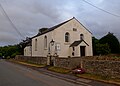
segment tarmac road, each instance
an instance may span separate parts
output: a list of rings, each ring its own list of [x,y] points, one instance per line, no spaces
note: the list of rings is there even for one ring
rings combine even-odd
[[[0,86],[86,86],[82,84],[80,85],[65,81],[57,78],[42,74],[41,73],[36,71],[29,68],[27,68],[23,66],[13,64],[9,62],[7,62],[4,60],[0,60]]]

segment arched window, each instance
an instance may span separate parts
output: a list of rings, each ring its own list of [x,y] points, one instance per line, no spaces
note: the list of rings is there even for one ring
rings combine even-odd
[[[37,51],[37,39],[35,39],[35,51]]]
[[[83,40],[84,39],[84,35],[82,34],[80,34],[80,39]]]
[[[70,35],[67,31],[65,34],[65,42],[70,42]]]
[[[47,49],[47,36],[45,36],[44,39],[44,48]]]

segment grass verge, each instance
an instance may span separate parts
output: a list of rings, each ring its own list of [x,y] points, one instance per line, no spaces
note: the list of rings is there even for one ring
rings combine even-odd
[[[41,68],[46,66],[47,65],[38,64],[30,62],[17,61],[15,60],[10,59],[9,61],[20,64],[28,66],[36,67]]]
[[[48,68],[48,70],[53,71],[59,73],[66,74],[70,73],[70,70],[68,69],[57,67],[52,66]]]
[[[77,77],[89,79],[95,80],[108,83],[119,84],[120,86],[120,79],[115,79],[117,78],[114,79],[107,76],[96,75],[94,74],[86,73],[84,74],[76,74]]]
[[[120,79],[113,79],[107,76],[102,76],[88,73],[83,73],[85,74],[75,74],[75,76],[82,78],[88,79],[95,80],[107,83],[115,84],[116,85],[120,85]],[[59,73],[64,74],[68,74],[72,71],[64,68],[56,67],[51,66],[51,67],[48,68],[48,70]]]

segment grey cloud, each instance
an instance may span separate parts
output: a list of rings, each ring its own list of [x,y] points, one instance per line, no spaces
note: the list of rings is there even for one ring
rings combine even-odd
[[[68,19],[74,16],[88,28],[89,28],[93,35],[99,38],[106,34],[106,33],[110,31],[114,33],[120,40],[119,29],[119,25],[120,21],[119,18],[112,16],[97,9],[87,4],[80,0],[74,0],[76,1],[70,0],[50,0],[52,1],[44,0],[2,0],[1,2],[3,6],[10,18],[21,33],[26,37],[26,36],[30,36],[30,37],[36,34],[39,28],[44,27],[50,27]],[[20,37],[13,28],[8,21],[1,12],[1,8],[0,11],[0,45],[5,44],[7,45],[8,44],[18,43],[19,42],[21,38]],[[116,1],[108,0],[110,1],[104,0],[87,0],[90,2],[104,9],[114,13],[116,14],[120,14],[120,7],[119,5],[120,1]]]
[[[5,46],[3,45],[15,44],[20,42],[20,40],[18,40],[19,37],[13,35],[8,33],[0,33],[0,45]]]

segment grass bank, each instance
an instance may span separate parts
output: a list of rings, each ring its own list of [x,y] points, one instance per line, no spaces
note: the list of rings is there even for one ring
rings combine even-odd
[[[7,60],[10,61],[11,61],[11,62],[20,64],[28,66],[36,67],[41,68],[47,66],[45,65],[39,64],[30,62],[18,61],[11,59]]]

